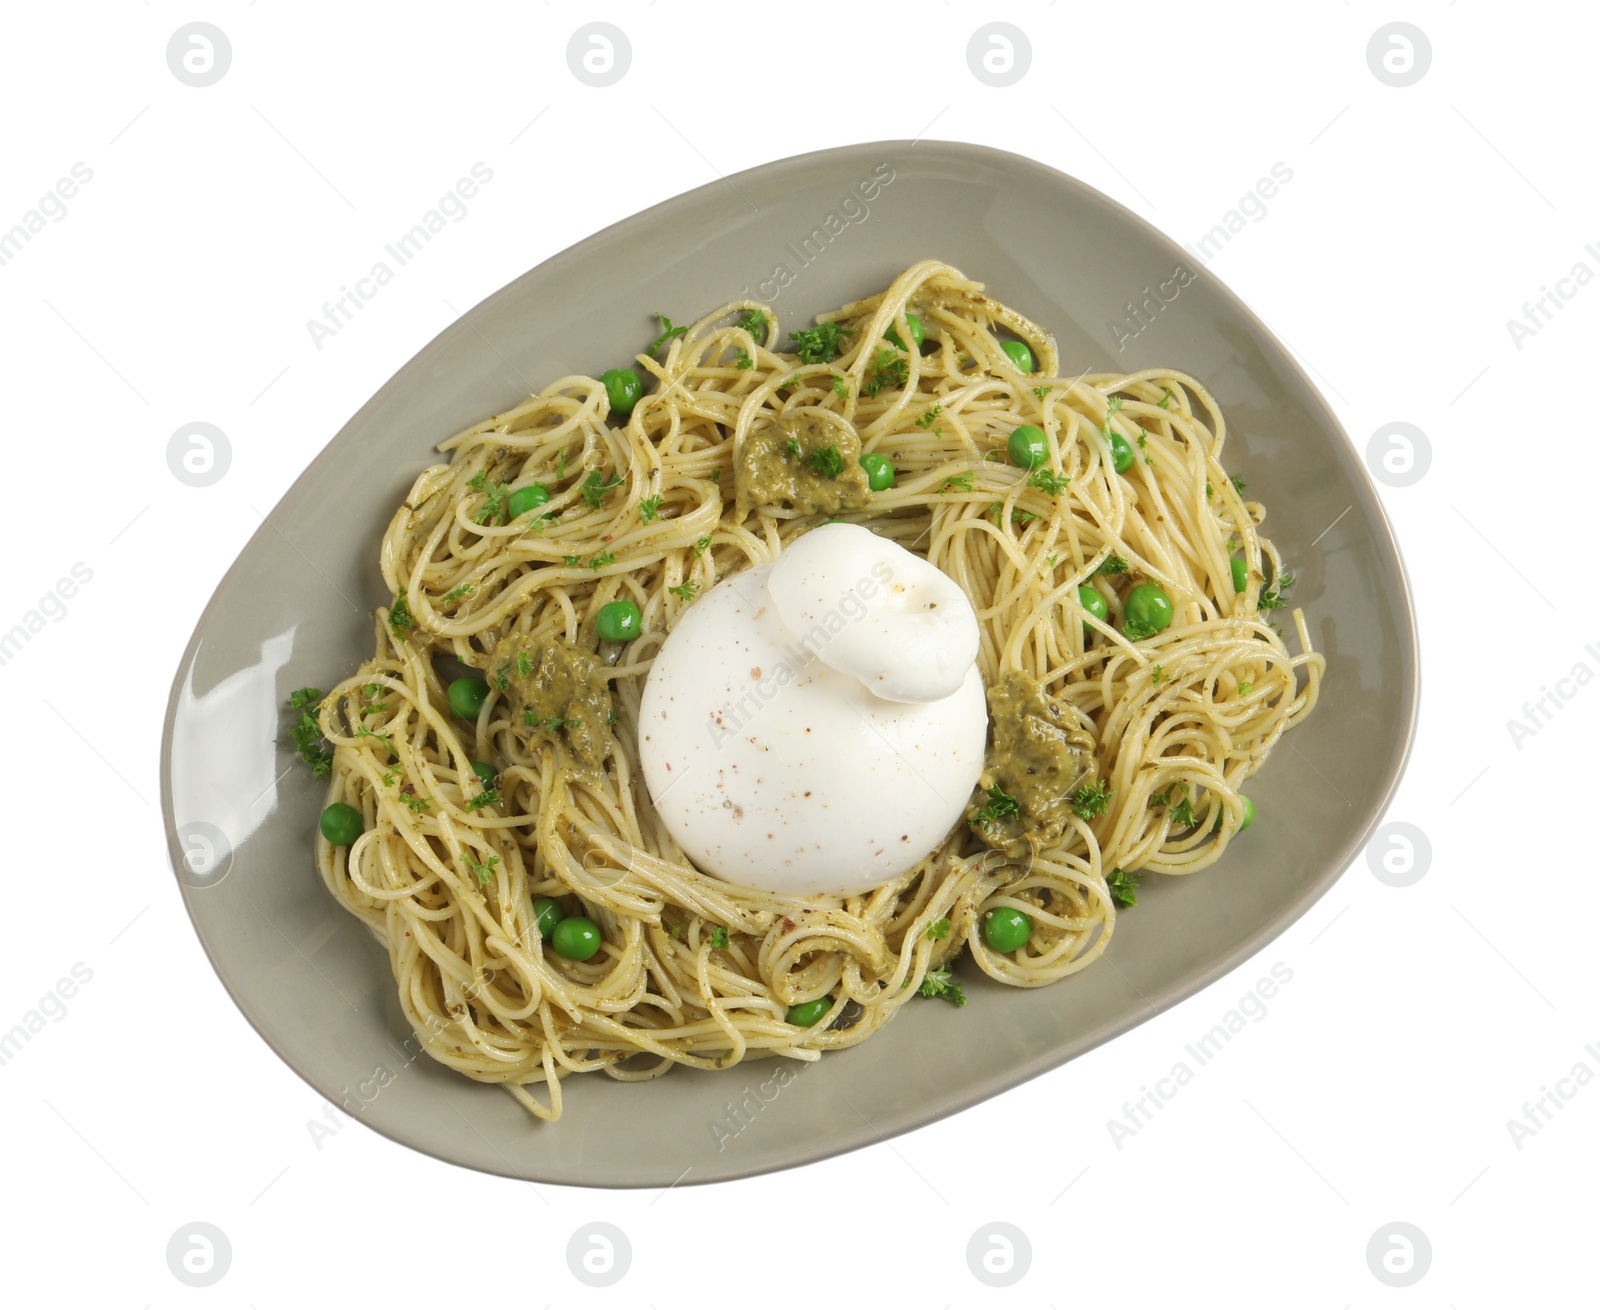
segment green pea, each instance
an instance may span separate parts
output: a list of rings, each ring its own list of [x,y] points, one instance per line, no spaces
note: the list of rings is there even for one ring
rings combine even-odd
[[[485,787],[493,787],[498,772],[490,765],[477,761],[472,761],[470,765],[472,770],[482,782]]]
[[[1080,604],[1087,613],[1101,622],[1107,621],[1109,613],[1108,603],[1102,592],[1090,585],[1081,585],[1078,590]],[[1084,626],[1085,638],[1093,631],[1087,622]]]
[[[550,939],[561,921],[566,917],[560,903],[553,898],[542,897],[534,900],[533,905],[536,927],[542,939]]]
[[[860,462],[868,477],[869,488],[873,491],[883,491],[893,486],[895,479],[895,469],[891,460],[879,453],[869,453],[862,456]]]
[[[642,616],[638,605],[630,599],[608,603],[601,607],[596,619],[596,629],[601,639],[612,642],[629,642],[641,634]]]
[[[1124,473],[1134,464],[1134,454],[1130,443],[1119,433],[1111,431],[1109,435],[1109,442],[1113,457],[1113,466],[1116,472],[1120,474]]]
[[[560,919],[553,929],[552,942],[556,953],[564,958],[580,961],[588,960],[598,952],[602,943],[602,936],[599,927],[590,919],[580,916],[571,916]]]
[[[642,395],[642,383],[637,373],[628,367],[608,370],[601,374],[600,380],[607,392],[611,412],[623,417],[628,416]]]
[[[814,1026],[832,1007],[833,998],[827,994],[813,1000],[796,1004],[789,1008],[786,1015],[787,1022],[795,1026],[806,1027]]]
[[[1017,369],[1024,374],[1031,374],[1035,369],[1035,362],[1031,351],[1027,344],[1021,341],[1008,341],[1001,344],[1001,349],[1009,358]]]
[[[511,493],[508,503],[508,513],[513,520],[527,512],[548,503],[550,496],[549,488],[541,484],[533,484],[517,488]]]
[[[1246,588],[1248,576],[1248,565],[1244,559],[1235,557],[1230,562],[1233,584],[1233,588],[1236,593],[1242,593]]]
[[[1241,832],[1249,828],[1255,819],[1256,809],[1254,802],[1247,796],[1241,795],[1240,799],[1242,804],[1243,813],[1239,828]]]
[[[1008,452],[1012,463],[1016,466],[1032,470],[1044,464],[1048,457],[1048,444],[1045,432],[1036,426],[1027,424],[1018,426],[1012,433],[1008,442]]]
[[[1132,641],[1142,641],[1147,637],[1152,637],[1172,622],[1172,603],[1165,592],[1153,582],[1142,582],[1128,593],[1128,598],[1122,602],[1122,632]]]
[[[988,945],[994,950],[1001,953],[1012,953],[1026,945],[1031,938],[1032,926],[1031,918],[1025,913],[1013,907],[998,907],[986,913],[983,928],[984,937]]]
[[[923,344],[924,338],[924,330],[922,322],[918,316],[909,312],[905,315],[915,347],[919,350]],[[904,352],[906,348],[895,326],[892,323],[884,337]]]
[[[329,805],[322,813],[319,823],[321,834],[332,844],[338,846],[350,846],[360,837],[364,829],[364,822],[360,811],[345,802],[336,802]]]
[[[447,688],[447,700],[454,713],[465,719],[476,720],[489,691],[487,682],[481,677],[465,677],[452,681]]]

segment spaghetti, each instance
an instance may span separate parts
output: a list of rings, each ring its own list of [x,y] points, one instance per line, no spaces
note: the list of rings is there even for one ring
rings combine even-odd
[[[1293,654],[1269,619],[1291,581],[1259,526],[1266,513],[1223,468],[1224,418],[1199,382],[1168,370],[1062,377],[1054,338],[950,267],[925,260],[878,294],[821,317],[800,355],[783,351],[776,315],[754,300],[727,303],[636,359],[648,389],[618,426],[603,382],[573,375],[440,444],[449,459],[421,474],[382,538],[381,569],[395,600],[377,613],[374,655],[321,702],[319,723],[335,750],[329,799],[355,807],[364,829],[348,848],[317,840],[318,867],[331,893],[386,945],[405,1014],[434,1058],[474,1079],[501,1084],[538,1118],[560,1117],[564,1076],[598,1069],[619,1080],[651,1079],[677,1064],[712,1069],[771,1055],[806,1061],[866,1039],[918,995],[961,996],[947,972],[963,951],[990,977],[1014,986],[1042,986],[1083,968],[1105,951],[1138,871],[1186,875],[1219,859],[1251,813],[1240,790],[1284,732],[1313,710],[1323,665],[1295,608]],[[736,459],[755,431],[808,406],[893,464],[894,484],[840,514],[924,556],[963,587],[981,623],[979,667],[988,688],[1025,673],[1091,747],[1098,787],[1076,797],[1049,841],[984,841],[986,794],[912,872],[863,896],[788,898],[722,881],[691,866],[654,815],[638,769],[637,714],[652,655],[694,596],[736,571],[767,562],[825,515],[736,497]],[[492,681],[474,721],[451,712],[444,664],[488,670],[491,650],[506,637],[564,639],[599,655],[609,676],[614,744],[601,768],[577,768],[557,735],[527,731]],[[554,898],[600,927],[602,947],[587,961],[557,955],[536,924],[535,899]],[[1172,622],[1149,636],[1130,626],[1126,598],[1144,582],[1171,598]],[[625,644],[604,643],[595,629],[600,607],[623,598],[638,604],[642,633]],[[1021,909],[1033,925],[1025,945],[1002,953],[985,940],[986,914]],[[1008,435],[1026,423],[1044,434],[1044,460],[1030,471],[1006,459]],[[823,1019],[803,1027],[787,1016],[810,1001]]]

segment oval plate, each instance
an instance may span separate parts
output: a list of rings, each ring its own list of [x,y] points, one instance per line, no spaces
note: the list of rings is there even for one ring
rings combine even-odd
[[[164,727],[162,797],[171,853],[197,933],[226,989],[266,1041],[319,1092],[383,1134],[441,1159],[508,1176],[568,1185],[663,1186],[745,1176],[823,1158],[920,1126],[1036,1076],[1140,1023],[1218,978],[1285,929],[1323,895],[1363,845],[1394,788],[1411,744],[1417,697],[1416,637],[1405,572],[1375,492],[1345,433],[1284,347],[1234,295],[1149,224],[1086,185],[1031,160],[979,146],[925,141],[858,145],[782,160],[684,194],[614,225],[533,269],[465,314],[408,362],[319,454],[244,548],[200,618],[176,676]],[[402,1017],[384,950],[322,888],[311,844],[323,794],[283,745],[283,703],[293,688],[330,685],[371,652],[371,608],[388,600],[375,563],[382,529],[441,439],[561,376],[610,368],[645,342],[655,308],[689,319],[740,295],[771,300],[786,326],[884,287],[913,260],[942,258],[1054,333],[1072,371],[1177,367],[1211,388],[1228,420],[1227,462],[1272,511],[1267,529],[1298,576],[1295,597],[1328,664],[1321,709],[1281,744],[1252,790],[1263,820],[1216,866],[1194,878],[1152,878],[1120,925],[1106,961],[1044,990],[1006,989],[964,966],[970,1005],[914,1004],[872,1040],[780,1078],[771,1060],[712,1074],[680,1069],[647,1084],[622,1084],[598,1075],[568,1080],[564,1118],[538,1124],[499,1088],[471,1082],[426,1058]]]

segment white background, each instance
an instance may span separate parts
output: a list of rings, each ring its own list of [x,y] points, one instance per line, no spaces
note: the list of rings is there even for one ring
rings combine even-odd
[[[22,1020],[76,963],[93,977],[3,1068],[7,1299],[106,1305],[466,1304],[797,1304],[883,1292],[908,1305],[1486,1306],[1593,1303],[1592,1163],[1600,1146],[1600,1081],[1557,1083],[1580,1063],[1600,1075],[1593,926],[1600,903],[1587,827],[1596,783],[1584,733],[1600,701],[1586,685],[1519,748],[1505,725],[1578,662],[1594,667],[1594,354],[1600,287],[1585,285],[1520,348],[1505,324],[1581,260],[1600,274],[1592,71],[1600,27],[1568,6],[1481,4],[847,6],[327,6],[150,0],[145,4],[9,7],[0,44],[1,232],[81,160],[94,177],[0,272],[10,563],[0,576],[0,630],[20,620],[78,562],[94,576],[0,673],[13,736],[0,1032]],[[1426,833],[1432,858],[1413,886],[1385,886],[1362,858],[1294,929],[1212,988],[1094,1053],[974,1110],[850,1156],[747,1182],[653,1193],[531,1187],[440,1165],[352,1124],[314,1140],[322,1101],[267,1049],[223,994],[183,913],[156,808],[159,720],[177,658],[217,578],[300,469],[389,374],[455,316],[524,270],[607,223],[722,174],[821,146],[924,134],[1019,149],[1096,186],[1191,244],[1280,160],[1295,177],[1211,265],[1305,360],[1357,445],[1396,420],[1428,433],[1432,462],[1413,486],[1380,488],[1414,580],[1425,662],[1420,735],[1390,816]],[[468,211],[320,351],[305,326],[478,160],[494,171]],[[1120,1146],[1106,1128],[1277,963],[1293,971],[1266,1012]],[[232,443],[228,476],[197,490],[168,472],[167,439],[191,420],[218,424]],[[568,1270],[567,1241],[592,1219],[627,1233],[632,1266],[613,1288],[591,1289]],[[593,19],[617,24],[632,44],[627,75],[597,90],[568,71],[567,40]],[[1022,1229],[1033,1254],[1021,1281],[993,1291],[968,1270],[968,1240],[992,1220]],[[220,81],[195,89],[168,70],[168,38],[194,19],[222,28],[233,53]],[[1432,63],[1413,86],[1389,87],[1368,67],[1368,38],[1395,19],[1427,33]],[[968,38],[996,18],[1030,38],[1029,72],[1005,89],[969,73]],[[169,1270],[168,1239],[198,1220],[225,1232],[232,1253],[220,1282],[195,1290]],[[1391,1289],[1369,1268],[1368,1241],[1400,1220],[1423,1230],[1432,1254],[1420,1283]],[[1507,1126],[1548,1089],[1570,1092],[1550,1122],[1517,1141]]]

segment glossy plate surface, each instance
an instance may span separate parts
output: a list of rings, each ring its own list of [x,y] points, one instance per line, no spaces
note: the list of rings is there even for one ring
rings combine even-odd
[[[852,146],[779,161],[669,200],[566,250],[479,304],[409,361],[321,452],[246,546],[201,617],[174,681],[163,746],[163,804],[172,856],[194,925],[224,985],[263,1038],[318,1091],[382,1133],[434,1156],[491,1172],[556,1183],[660,1187],[748,1175],[823,1158],[928,1123],[1060,1064],[1193,993],[1265,945],[1321,897],[1361,848],[1389,798],[1409,750],[1417,699],[1416,637],[1405,574],[1375,492],[1347,436],[1286,350],[1248,309],[1174,243],[1095,190],[1033,161],[982,147],[923,141]],[[882,286],[924,256],[945,260],[1057,335],[1066,371],[1177,367],[1210,386],[1228,421],[1227,464],[1270,509],[1266,527],[1299,578],[1294,595],[1328,664],[1320,710],[1282,742],[1250,790],[1262,817],[1221,863],[1192,878],[1152,879],[1118,925],[1109,958],[1048,989],[1006,989],[964,965],[967,1007],[917,1002],[861,1047],[829,1055],[779,1086],[770,1060],[715,1074],[679,1070],[647,1084],[619,1084],[598,1074],[567,1080],[564,1118],[538,1124],[500,1089],[471,1082],[423,1057],[403,1020],[383,949],[325,893],[313,865],[312,836],[323,796],[282,744],[284,698],[300,685],[330,686],[371,651],[370,608],[386,601],[375,558],[382,529],[439,440],[558,377],[623,364],[647,338],[653,309],[687,320],[741,294],[771,300],[785,329]]]

